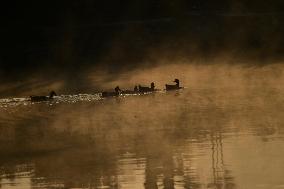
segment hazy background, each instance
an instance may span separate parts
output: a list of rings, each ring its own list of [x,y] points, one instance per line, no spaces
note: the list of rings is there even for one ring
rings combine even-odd
[[[43,0],[39,1],[6,1],[0,5],[0,188],[85,188],[89,187],[130,188],[217,188],[283,188],[284,163],[283,159],[284,137],[283,123],[284,97],[283,35],[284,1],[228,0],[219,1],[153,0],[106,0],[102,1],[80,0],[62,0],[52,1]],[[165,83],[171,82],[175,78],[179,78],[184,90],[102,99],[97,95],[60,95],[52,101],[33,103],[24,98],[16,99],[2,99],[12,97],[26,97],[30,95],[43,95],[54,89],[59,94],[93,93],[104,90],[110,90],[118,85],[123,89],[131,89],[138,84],[149,85],[153,80],[158,88],[163,89]]]
[[[122,88],[131,87],[138,83],[147,84],[153,80],[157,82],[157,86],[163,87],[164,83],[170,81],[175,77],[183,77],[183,81],[188,80],[188,84],[192,84],[192,79],[202,77],[209,77],[209,81],[219,73],[229,72],[240,73],[235,78],[250,74],[257,70],[255,74],[263,78],[262,72],[266,69],[272,71],[266,78],[282,75],[283,46],[284,42],[283,32],[284,2],[280,0],[267,1],[245,0],[194,1],[179,0],[173,1],[167,0],[141,1],[137,0],[125,1],[119,0],[97,1],[86,0],[80,1],[60,0],[62,1],[23,1],[19,3],[9,1],[1,4],[0,49],[0,96],[4,97],[37,94],[45,94],[52,89],[60,93],[89,93],[111,88],[118,83]],[[205,74],[198,72],[201,65],[209,66]],[[196,74],[194,78],[187,74]],[[232,80],[229,75],[226,79]],[[173,71],[171,65],[175,64]],[[227,66],[233,64],[233,68]],[[275,66],[266,67],[272,64]]]

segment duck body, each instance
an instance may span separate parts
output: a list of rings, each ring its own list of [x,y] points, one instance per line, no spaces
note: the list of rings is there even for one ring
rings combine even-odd
[[[119,93],[115,92],[102,92],[101,96],[105,98],[106,97],[110,97],[119,96]]]
[[[167,92],[169,90],[178,90],[184,88],[177,85],[169,85],[167,84],[165,85],[166,87]]]
[[[120,93],[122,94],[127,94],[125,95],[130,94],[139,94],[139,92],[137,91],[127,90],[125,90]]]
[[[32,102],[34,102],[47,101],[51,99],[47,96],[30,96]]]
[[[174,85],[167,84],[165,85],[166,89],[164,89],[168,91],[169,90],[178,90],[183,88],[184,87],[180,87],[179,83],[179,79],[175,79],[173,82],[177,83]]]
[[[49,96],[30,96],[30,100],[33,102],[37,102],[44,101],[52,100],[55,95],[56,97],[56,93],[53,91],[51,91]]]
[[[139,85],[138,87],[138,91],[141,93],[147,92],[151,92],[155,91],[155,86],[153,81],[150,86],[152,87],[146,87]]]
[[[139,92],[141,93],[146,92],[150,92],[155,91],[149,87],[147,87],[139,86]]]
[[[118,85],[117,88],[116,86],[114,90],[116,91],[112,92],[102,92],[101,97],[108,97],[119,96],[121,93],[122,92],[120,88],[119,87]]]

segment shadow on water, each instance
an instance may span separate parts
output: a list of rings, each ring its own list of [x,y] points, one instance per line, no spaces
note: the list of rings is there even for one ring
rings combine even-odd
[[[268,146],[275,144],[270,142],[282,140],[281,114],[273,110],[274,105],[261,100],[267,100],[265,96],[252,98],[233,92],[228,94],[212,89],[186,89],[178,92],[158,93],[147,95],[112,98],[96,101],[76,103],[61,103],[52,105],[44,104],[38,104],[31,106],[22,106],[15,109],[11,108],[1,110],[0,133],[0,184],[1,188],[125,188],[166,188],[213,188],[232,189],[241,186],[255,186],[253,180],[245,183],[241,173],[244,168],[237,159],[245,161],[244,157],[236,157],[245,153],[249,149],[247,144],[240,141],[247,141],[258,147],[266,141]],[[258,142],[259,137],[265,137],[272,140]],[[262,165],[263,159],[259,158],[256,162]],[[278,106],[278,111],[284,108]],[[275,173],[275,178],[281,178]],[[264,158],[268,154],[262,154]],[[284,145],[280,142],[278,146]]]

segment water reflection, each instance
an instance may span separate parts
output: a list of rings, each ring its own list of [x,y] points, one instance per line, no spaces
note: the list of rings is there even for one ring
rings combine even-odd
[[[222,135],[221,133],[217,133],[215,136],[211,135],[212,155],[212,173],[213,179],[212,183],[210,183],[208,184],[208,188],[235,188],[234,179],[232,175],[230,174],[230,170],[227,170],[226,166],[224,162],[223,143],[222,139]]]
[[[283,149],[283,119],[279,111],[283,109],[283,105],[279,104],[274,108],[275,104],[272,97],[260,96],[253,98],[249,98],[242,93],[233,92],[229,94],[211,89],[188,89],[178,92],[159,93],[139,96],[130,96],[123,98],[111,98],[103,100],[75,103],[41,104],[13,107],[1,109],[0,120],[0,152],[1,188],[124,188],[134,189],[145,188],[149,189],[156,188],[194,188],[198,189],[207,188],[229,189],[238,188],[255,188],[262,185],[272,187],[281,186],[284,167],[284,162],[281,157],[284,153]],[[273,175],[273,179],[269,179],[256,168],[252,166],[265,166],[267,173]],[[278,102],[280,101],[278,93],[274,93]],[[276,167],[268,162],[278,162]]]

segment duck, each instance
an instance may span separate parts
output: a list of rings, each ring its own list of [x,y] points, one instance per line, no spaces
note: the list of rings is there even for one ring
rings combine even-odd
[[[114,90],[114,92],[102,92],[101,96],[103,97],[107,97],[118,96],[120,95],[122,91],[119,87],[120,86],[116,86]]]
[[[51,91],[49,95],[50,96],[30,96],[30,100],[33,102],[37,102],[44,101],[52,100],[54,96],[56,96],[58,95],[54,92],[56,91]]]
[[[129,95],[134,94],[139,94],[138,86],[136,85],[135,84],[133,92],[132,90],[125,90],[121,91],[121,94]]]
[[[140,85],[138,86],[138,90],[140,93],[147,92],[151,92],[155,91],[155,85],[153,81],[150,85],[150,87],[145,87]]]
[[[168,90],[176,90],[181,89],[184,87],[180,87],[179,82],[180,82],[179,79],[175,79],[173,82],[177,83],[174,85],[166,84],[165,86],[167,91]]]

